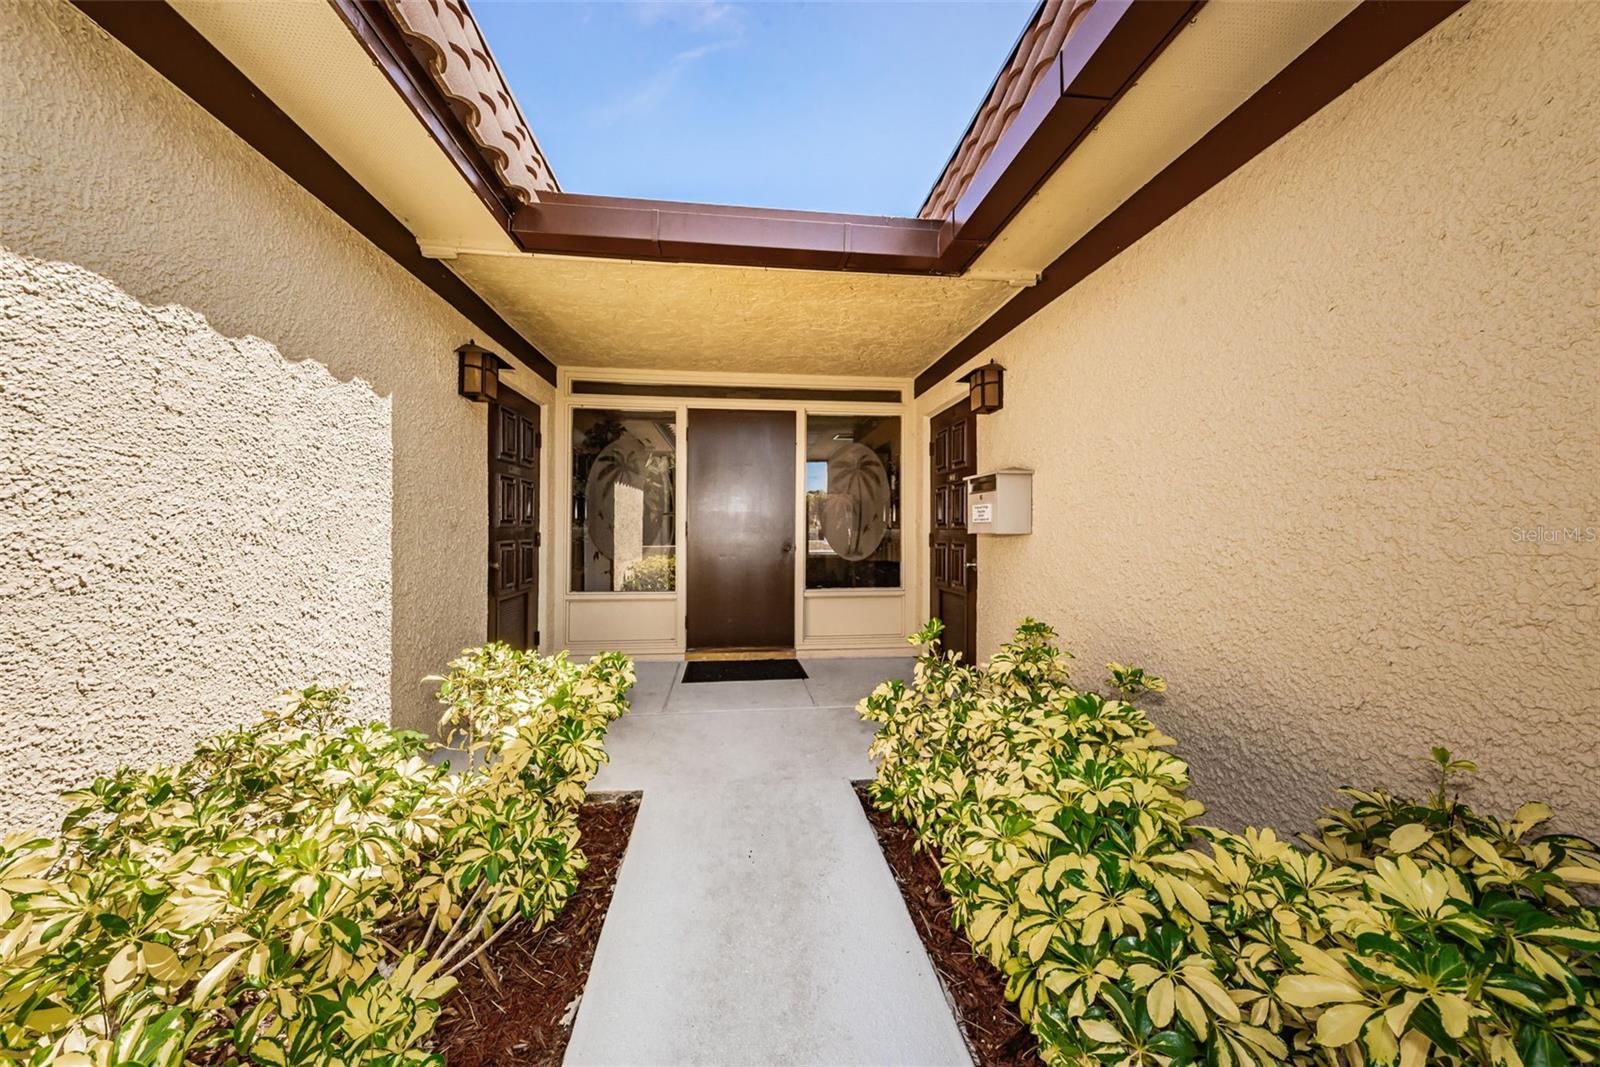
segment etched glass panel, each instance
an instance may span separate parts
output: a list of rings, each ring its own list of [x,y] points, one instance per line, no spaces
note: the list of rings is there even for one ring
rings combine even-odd
[[[900,480],[900,417],[871,415],[860,416],[808,415],[805,496],[807,523],[806,585],[810,589],[857,588],[898,588],[901,583]]]
[[[581,409],[573,411],[571,589],[575,592],[642,592],[675,590],[675,459],[677,430],[674,413]]]

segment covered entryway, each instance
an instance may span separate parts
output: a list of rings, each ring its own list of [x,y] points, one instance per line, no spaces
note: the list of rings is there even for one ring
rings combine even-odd
[[[792,377],[596,372],[564,372],[551,409],[553,497],[568,502],[548,516],[558,582],[551,606],[551,643],[580,655],[614,648],[636,656],[774,658],[797,655],[896,654],[925,616],[919,586],[924,567],[921,543],[907,527],[921,528],[923,509],[904,505],[923,483],[919,462],[907,473],[903,450],[915,447],[905,383]]]

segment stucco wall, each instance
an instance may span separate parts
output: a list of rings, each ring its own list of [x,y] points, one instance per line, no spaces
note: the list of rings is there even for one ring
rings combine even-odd
[[[0,804],[0,826],[49,817],[54,790],[125,759],[177,758],[200,736],[247,718],[278,689],[311,681],[355,680],[361,712],[421,727],[435,714],[421,678],[484,634],[485,409],[456,397],[453,349],[479,331],[67,4],[0,3],[0,596],[0,752],[10,776]]]
[[[1021,614],[1039,615],[1062,630],[1087,680],[1100,683],[1106,659],[1134,660],[1168,676],[1173,690],[1157,714],[1194,765],[1197,792],[1218,820],[1306,827],[1337,784],[1418,783],[1413,756],[1441,742],[1479,761],[1483,772],[1471,796],[1493,809],[1538,796],[1557,803],[1566,827],[1600,833],[1600,590],[1600,339],[1600,4],[1491,4],[1478,0],[985,353],[1008,367],[1005,410],[980,420],[982,466],[1035,468],[1035,533],[980,541],[981,641],[987,655]],[[1563,531],[1553,544],[1525,540],[1539,527]]]

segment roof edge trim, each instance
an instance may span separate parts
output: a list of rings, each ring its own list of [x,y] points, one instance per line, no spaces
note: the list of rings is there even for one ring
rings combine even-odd
[[[556,366],[448,268],[423,256],[413,234],[331,156],[165,0],[128,4],[113,0],[72,0],[74,5],[101,28],[452,307],[532,371],[554,385]]]
[[[1245,101],[1054,260],[1043,273],[1038,284],[1019,293],[916,377],[915,396],[924,394],[1209,190],[1217,185],[1465,5],[1468,0],[1365,0]]]

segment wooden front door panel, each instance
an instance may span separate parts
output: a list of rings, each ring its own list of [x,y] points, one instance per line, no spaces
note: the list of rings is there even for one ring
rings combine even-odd
[[[964,479],[977,473],[976,422],[965,399],[933,417],[930,426],[930,564],[931,614],[945,622],[943,648],[960,653],[967,663],[976,661],[977,569],[977,537],[967,532],[967,484]]]
[[[489,405],[489,522],[488,637],[521,648],[537,648],[539,637],[537,629],[539,536],[539,466],[541,441],[539,408],[502,384],[498,402]]]
[[[686,517],[687,646],[693,649],[794,647],[794,614],[797,414],[792,412],[689,410],[687,426]]]

